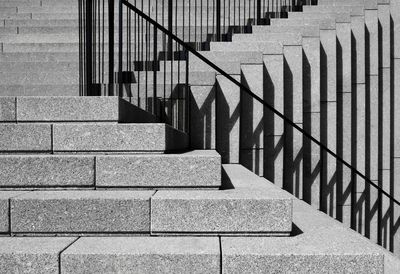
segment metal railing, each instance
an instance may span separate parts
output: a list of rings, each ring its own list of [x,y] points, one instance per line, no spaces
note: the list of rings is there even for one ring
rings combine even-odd
[[[105,29],[89,24],[81,24],[87,30],[91,30],[89,37],[87,33],[81,37],[87,45],[82,48],[82,56],[91,55],[85,59],[86,65],[91,68],[81,69],[86,75],[82,95],[116,95],[129,98],[132,102],[156,115],[160,120],[189,133],[189,116],[190,76],[189,72],[190,62],[189,56],[193,56],[202,61],[219,74],[227,79],[260,104],[266,109],[283,120],[286,126],[301,133],[304,138],[321,148],[321,154],[325,153],[336,160],[343,168],[348,168],[352,175],[351,186],[351,202],[352,228],[354,228],[356,193],[357,178],[362,179],[358,181],[377,191],[378,214],[382,219],[384,198],[389,204],[387,208],[393,226],[394,211],[396,207],[400,206],[400,202],[376,183],[371,180],[325,145],[253,92],[246,86],[220,68],[197,51],[194,43],[190,43],[173,32],[169,23],[165,26],[157,21],[158,18],[153,18],[139,7],[125,0],[121,0],[118,5],[118,20],[117,35],[109,35],[108,53],[104,50],[104,43],[97,45],[94,41],[103,41]],[[87,12],[99,10],[98,6],[82,5]],[[381,238],[382,221],[378,220],[377,226],[377,238]],[[105,16],[92,18],[86,14],[85,20],[91,19],[92,23],[97,20],[103,20]],[[92,32],[94,28],[100,34],[99,29],[103,31],[103,39]],[[109,32],[114,32],[114,24],[110,21]],[[113,20],[113,15],[108,14],[108,20]],[[102,82],[108,76],[108,81]],[[378,240],[378,244],[385,244]],[[110,37],[116,40],[115,44]]]

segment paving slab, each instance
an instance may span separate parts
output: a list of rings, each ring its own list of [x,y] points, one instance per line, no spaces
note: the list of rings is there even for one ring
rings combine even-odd
[[[3,273],[58,273],[59,269],[59,254],[72,243],[77,239],[74,238],[63,238],[47,237],[29,238],[25,237],[21,238],[15,237],[2,237],[0,240],[0,268]]]
[[[71,234],[92,233],[96,234],[119,233],[149,233],[150,225],[150,198],[154,191],[35,191],[30,193],[11,199],[11,233],[16,234]]]
[[[61,254],[61,273],[173,273],[219,273],[220,269],[220,249],[218,237],[209,238],[203,237],[192,238],[194,237],[121,237],[115,238],[104,237],[100,238],[93,237],[89,238],[81,238]]]
[[[193,187],[206,188],[219,188],[221,181],[221,158],[219,154],[214,151],[193,151],[180,154],[140,155],[96,156],[96,187],[125,187],[144,188],[148,187],[153,188],[189,188]]]

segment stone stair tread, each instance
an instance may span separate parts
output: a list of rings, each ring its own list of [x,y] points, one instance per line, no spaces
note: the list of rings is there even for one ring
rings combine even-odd
[[[98,233],[148,233],[150,226],[150,199],[155,191],[122,191],[32,191],[14,198],[10,199],[11,233],[16,234],[30,234],[35,233],[42,234],[46,233],[51,234],[57,233],[61,234]]]
[[[146,154],[124,155],[33,155],[29,154],[11,155],[0,155],[0,186],[4,189],[24,190],[31,189],[47,189],[56,188],[60,189],[81,188],[89,189],[98,188],[144,188],[148,189],[167,188],[219,188],[221,184],[220,155],[214,151],[192,151],[178,154]]]
[[[66,248],[76,240],[76,238],[65,238],[61,237],[57,238],[53,237],[32,237],[28,238],[24,237],[19,238],[15,237],[0,237],[0,267],[4,273],[22,273],[27,271],[34,273],[44,273],[45,270],[48,273],[57,273],[59,270],[59,254]]]
[[[142,237],[98,238],[81,238],[61,254],[61,268],[64,268],[66,273],[78,271],[78,273],[96,272],[101,273],[107,271],[106,269],[113,269],[118,272],[131,272],[132,270],[136,273],[217,273],[220,268],[220,255],[218,238],[194,237]]]
[[[115,155],[100,156],[96,157],[96,173],[97,179],[96,183],[97,187],[121,187],[164,188],[219,188],[221,184],[221,173],[220,168],[221,162],[220,155],[216,152],[212,150],[208,151],[198,150],[177,154],[145,155]]]
[[[24,123],[20,124],[0,124],[0,151],[9,153],[20,152],[78,152],[96,152],[101,153],[110,152],[156,152],[186,149],[188,144],[188,136],[183,132],[175,129],[165,124],[157,123],[108,124],[104,123],[69,123],[65,124],[61,123],[54,124],[46,123]]]

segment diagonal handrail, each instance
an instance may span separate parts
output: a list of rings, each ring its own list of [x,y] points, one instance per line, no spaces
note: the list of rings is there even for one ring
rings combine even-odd
[[[260,97],[252,92],[252,91],[209,60],[186,43],[143,12],[130,3],[126,0],[120,0],[122,4],[126,5],[126,6],[148,22],[167,35],[183,47],[188,51],[204,62],[216,71],[225,77],[240,88],[242,90],[271,111],[285,122],[297,130],[305,136],[332,156],[342,164],[349,168],[353,172],[365,180],[365,182],[372,186],[381,193],[383,194],[393,202],[400,206],[400,202],[363,174],[346,161],[340,157],[326,146],[318,140],[304,130],[283,114],[277,110],[271,105],[266,102]]]

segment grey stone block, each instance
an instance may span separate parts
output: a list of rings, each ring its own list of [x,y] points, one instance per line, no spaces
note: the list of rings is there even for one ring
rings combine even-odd
[[[35,191],[24,195],[19,196],[11,200],[11,232],[15,234],[44,233],[54,234],[55,233],[61,234],[98,233],[148,233],[150,228],[150,198],[154,191]]]
[[[220,269],[220,252],[219,241],[217,237],[210,238],[174,237],[121,237],[117,238],[81,238],[61,254],[61,273],[139,273],[219,273]]]
[[[222,191],[159,191],[151,198],[151,234],[207,234],[211,233],[216,234],[256,234],[285,235],[291,231],[291,208],[292,204],[291,199],[272,193],[260,191],[244,190],[226,190]]]
[[[271,26],[298,26],[319,25],[321,31],[322,30],[334,30],[336,26],[336,19],[334,18],[308,18],[303,16],[303,17],[298,18],[284,19],[286,20],[276,19],[271,19]]]
[[[392,42],[394,46],[393,51],[393,57],[396,58],[400,58],[400,15],[398,11],[400,8],[400,2],[398,1],[391,1],[390,6],[391,15],[393,26],[393,42]]]
[[[13,97],[0,97],[0,121],[3,122],[15,122],[16,120],[16,107],[15,98]]]
[[[264,93],[264,100],[268,103],[278,111],[284,114],[284,60],[283,55],[264,55],[264,91],[268,91]],[[264,112],[265,118],[265,135],[279,135],[283,134],[284,127],[284,123],[282,119],[275,115],[272,111],[267,110]]]
[[[6,152],[39,151],[51,151],[52,147],[51,136],[51,125],[39,124],[0,124],[0,151]]]
[[[190,126],[191,132],[190,136],[191,140],[191,147],[194,149],[215,149],[216,147],[216,100],[216,86],[191,86],[191,94],[192,96],[190,101],[191,105]]]
[[[363,16],[364,12],[364,7],[360,5],[361,6],[354,5],[352,4],[351,6],[345,5],[339,5],[341,6],[335,5],[336,6],[328,5],[320,5],[314,6],[316,5],[311,6],[305,5],[303,7],[303,12],[307,13],[308,12],[318,12],[323,13],[335,11],[336,12],[346,12],[350,11],[352,17],[353,16]]]
[[[0,96],[79,96],[79,85],[71,84],[64,85],[60,84],[54,84],[56,85],[48,84],[42,84],[36,85],[32,84],[23,85],[25,84],[18,84],[14,83],[9,85],[5,84],[0,86]]]
[[[301,34],[285,33],[270,33],[263,35],[257,34],[259,35],[249,34],[238,34],[233,36],[232,39],[233,42],[250,41],[264,41],[279,42],[283,44],[285,46],[290,46],[301,45],[302,39],[302,38]]]
[[[89,151],[98,152],[122,152],[145,151],[162,151],[187,148],[188,142],[188,136],[184,133],[164,124],[118,124],[114,125],[102,124],[55,124],[53,127],[54,151],[63,152],[68,152],[72,151],[81,152]]]
[[[240,100],[241,95],[240,92],[240,88],[235,84],[222,75],[217,75],[217,92],[216,97],[217,107],[216,111],[217,119],[216,124],[217,128],[216,133],[216,149],[221,155],[223,163],[239,163],[240,137]],[[234,75],[233,78],[240,82],[240,75]]]
[[[235,238],[222,238],[222,251],[223,249],[222,265],[223,273],[326,273],[351,272],[374,273],[384,273],[384,268],[383,255],[365,251],[361,253],[346,251],[345,247],[349,247],[344,242],[340,248],[320,237],[320,243],[297,240],[293,240],[289,238],[266,237],[262,238]]]
[[[59,269],[59,253],[73,242],[75,238],[61,238],[40,237],[36,238],[26,237],[21,238],[15,237],[2,237],[0,240],[0,268],[3,273],[50,273],[58,273]]]
[[[27,43],[3,43],[3,52],[79,52],[79,44],[75,43],[55,43],[57,42],[51,43],[31,43],[25,42]]]
[[[382,52],[380,57],[382,58],[381,63],[381,67],[387,68],[390,67],[391,51],[391,24],[390,5],[386,4],[379,4],[378,7],[378,15],[379,23],[381,28],[381,32],[380,45]]]
[[[17,196],[26,193],[25,191],[0,191],[0,234],[7,233],[11,232],[10,231],[9,214],[9,199]]]
[[[94,157],[86,156],[61,156],[45,155],[41,156],[25,155],[5,156],[0,156],[0,186],[12,188],[17,187],[30,188],[53,187],[77,187],[94,186],[94,176],[95,172],[94,167],[95,166]]]
[[[316,12],[312,11],[304,12],[298,13],[300,12],[289,12],[288,14],[288,18],[291,19],[299,19],[303,18],[312,19],[317,19],[334,18],[337,24],[338,23],[348,23],[350,22],[350,18],[351,12],[349,11],[338,11],[332,10],[329,12]]]
[[[117,122],[119,119],[119,97],[17,97],[17,120],[23,122],[29,122],[33,121],[48,122],[52,121],[57,122],[83,121],[104,122]]]
[[[96,187],[138,187],[147,188],[166,187],[170,188],[179,187],[187,188],[192,187],[197,187],[218,188],[221,183],[221,159],[219,154],[214,151],[194,151],[186,153],[178,154],[144,155],[108,156],[100,156],[96,157]]]
[[[238,42],[233,42],[229,43],[223,42],[210,42],[210,51],[222,51],[235,52],[237,51],[242,52],[247,50],[260,52],[264,54],[282,54],[283,48],[282,43],[275,41],[276,42],[268,41],[242,41]]]
[[[377,9],[365,9],[365,23],[366,29],[365,29],[367,37],[368,37],[366,46],[369,54],[366,58],[368,58],[368,67],[367,65],[366,70],[367,75],[378,75],[379,65],[379,58],[380,49],[378,44],[379,42],[378,17],[378,13]]]
[[[320,29],[318,24],[314,24],[316,25],[310,25],[288,26],[275,26],[267,25],[253,26],[252,28],[252,32],[256,34],[271,33],[271,32],[280,33],[301,33],[304,40],[304,37],[319,37],[319,35]]]
[[[265,124],[264,123],[264,113],[265,107],[259,102],[254,99],[244,91],[241,96],[241,106],[242,110],[240,116],[241,123],[240,138],[240,149],[263,148],[264,146],[263,140]],[[241,79],[241,83],[256,95],[264,100],[264,66],[260,64],[253,64],[251,65],[247,64],[241,66],[242,70]]]

